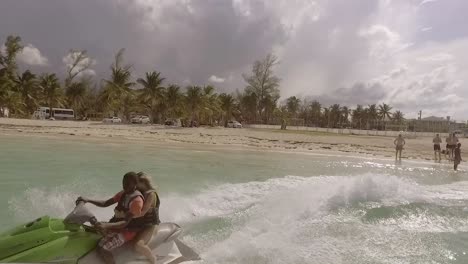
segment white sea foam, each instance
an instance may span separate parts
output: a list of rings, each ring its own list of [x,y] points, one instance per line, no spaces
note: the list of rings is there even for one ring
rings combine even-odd
[[[427,235],[427,232],[453,232],[456,227],[443,216],[433,215],[423,212],[408,215],[402,218],[391,218],[373,222],[368,222],[361,220],[365,210],[382,206],[398,206],[414,203],[443,204],[468,187],[468,183],[446,185],[441,188],[420,185],[412,181],[395,176],[366,174],[362,176],[341,176],[311,177],[289,176],[261,181],[213,186],[193,195],[188,195],[173,193],[162,198],[161,215],[164,221],[171,221],[184,224],[203,221],[214,217],[233,220],[235,224],[229,227],[229,232],[222,237],[216,232],[211,232],[207,235],[199,235],[195,232],[189,232],[183,239],[200,252],[205,263],[385,263],[410,263],[406,260],[415,256],[424,263],[432,258],[442,258],[443,245],[439,239]],[[69,187],[62,187],[52,190],[30,189],[10,201],[10,207],[15,211],[17,218],[24,219],[46,214],[63,217],[69,212],[75,198],[81,193]],[[92,209],[102,218],[110,217],[111,210]],[[88,188],[80,190],[87,194],[96,194],[96,189]],[[457,220],[458,227],[463,226],[462,220]],[[425,240],[431,243],[430,247],[421,241]]]

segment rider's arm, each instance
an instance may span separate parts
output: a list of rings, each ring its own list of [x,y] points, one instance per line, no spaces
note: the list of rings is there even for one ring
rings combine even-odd
[[[152,208],[155,203],[157,198],[156,199],[156,194],[153,192],[145,201],[142,209],[141,212],[140,216],[144,216],[149,210],[150,209]]]
[[[78,203],[81,202],[90,203],[95,205],[99,207],[107,207],[111,205],[116,203],[116,200],[113,198],[111,198],[107,200],[94,200],[82,197],[79,197],[76,202]]]
[[[118,222],[108,223],[100,223],[98,224],[101,228],[106,229],[114,229],[112,230],[122,229],[126,227],[130,221],[134,218],[133,214],[130,213],[126,214],[126,215],[124,220]]]
[[[99,207],[107,207],[112,205],[116,203],[114,199],[112,198],[110,199],[101,201],[97,200],[87,200],[87,202],[88,202],[95,205]]]
[[[106,229],[122,229],[126,227],[132,219],[140,216],[143,206],[143,199],[139,198],[135,198],[130,204],[130,212],[127,213],[124,220],[118,222],[112,223],[101,223],[99,224],[101,228]]]

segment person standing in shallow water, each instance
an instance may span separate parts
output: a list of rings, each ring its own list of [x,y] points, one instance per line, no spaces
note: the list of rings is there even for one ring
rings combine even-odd
[[[434,149],[434,158],[437,162],[437,153],[438,155],[438,160],[441,161],[441,146],[440,146],[442,142],[441,138],[440,138],[439,134],[436,134],[435,138],[433,139]]]
[[[457,145],[459,142],[458,138],[455,133],[452,133],[452,140],[451,138],[452,146],[452,157],[454,157],[454,152],[457,147]]]
[[[401,160],[402,156],[402,152],[403,148],[406,143],[402,135],[403,134],[399,134],[397,138],[394,140],[394,144],[396,148],[396,149],[395,159],[397,160],[399,156],[399,160]]]
[[[461,157],[461,143],[458,143],[457,146],[454,151],[454,170],[456,171],[458,170],[458,166],[462,160]]]

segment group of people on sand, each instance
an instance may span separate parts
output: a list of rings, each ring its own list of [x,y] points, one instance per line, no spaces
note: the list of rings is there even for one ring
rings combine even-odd
[[[111,252],[111,251],[122,246],[126,243],[131,241],[135,241],[134,248],[137,252],[145,256],[150,263],[156,263],[156,258],[151,251],[148,244],[160,223],[159,215],[160,199],[155,189],[151,183],[151,178],[144,173],[127,172],[124,176],[122,181],[123,189],[111,198],[106,200],[94,200],[82,197],[79,197],[76,202],[81,202],[90,203],[100,207],[108,207],[112,205],[117,204],[114,210],[114,215],[109,222],[100,222],[94,223],[95,228],[103,235],[102,239],[98,242],[98,253],[106,263],[116,263]]]
[[[433,139],[434,159],[440,161],[441,161],[441,153],[444,153],[449,161],[454,161],[454,170],[458,170],[458,165],[462,162],[461,153],[461,144],[455,133],[450,133],[446,140],[446,149],[442,151],[441,149],[442,139],[438,133]],[[393,141],[396,149],[395,160],[399,159],[401,161],[402,156],[402,152],[406,143],[405,139],[403,137],[400,133],[397,138]]]

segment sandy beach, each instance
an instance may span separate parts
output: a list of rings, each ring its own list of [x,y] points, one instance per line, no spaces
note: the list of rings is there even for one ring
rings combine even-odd
[[[231,129],[219,127],[213,128],[168,128],[163,126],[151,125],[105,124],[98,122],[55,121],[41,120],[13,119],[0,118],[0,135],[12,135],[41,136],[67,137],[67,141],[72,136],[79,140],[90,140],[131,141],[136,144],[144,143],[205,144],[210,145],[246,147],[277,151],[320,152],[329,151],[347,153],[353,156],[369,156],[394,157],[393,137],[345,135],[289,130],[284,131],[278,130],[252,129],[247,128],[239,129]],[[420,159],[429,160],[433,159],[432,139],[427,137],[421,137],[413,139],[406,139],[407,143],[402,157],[409,159]],[[460,140],[463,145],[468,140],[461,138]]]

